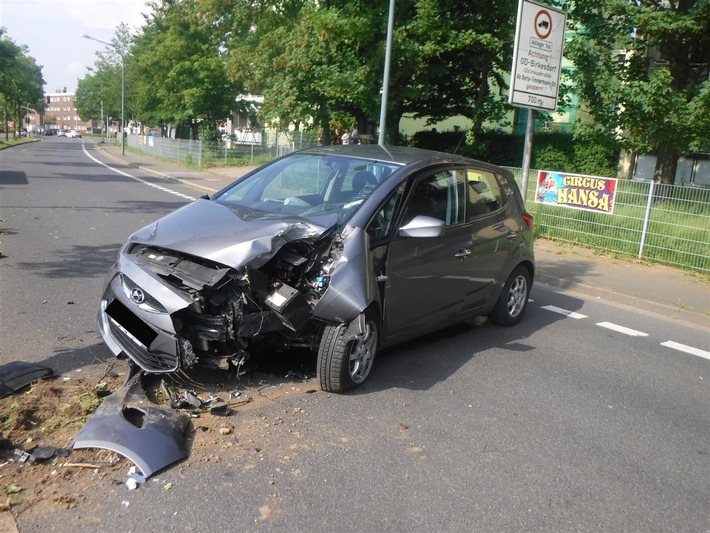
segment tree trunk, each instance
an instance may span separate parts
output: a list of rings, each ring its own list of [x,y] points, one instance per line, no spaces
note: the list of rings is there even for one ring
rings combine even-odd
[[[397,145],[401,143],[401,137],[399,129],[399,125],[404,112],[402,106],[395,102],[395,105],[391,105],[387,111],[387,115],[385,127],[385,144]],[[372,143],[377,145],[378,139],[376,143]]]
[[[663,184],[674,184],[678,158],[679,154],[664,143],[658,145],[657,156],[653,179]]]
[[[319,138],[321,145],[330,145],[331,141],[331,136],[329,120],[329,108],[327,99],[325,97],[321,97],[318,103],[318,107],[316,112],[317,122],[320,126]]]

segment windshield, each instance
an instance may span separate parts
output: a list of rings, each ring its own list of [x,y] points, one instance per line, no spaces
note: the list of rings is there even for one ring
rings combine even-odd
[[[395,164],[353,157],[319,154],[294,154],[262,168],[255,173],[239,181],[214,199],[226,205],[254,210],[275,215],[313,217],[337,212],[339,225],[344,224],[381,183],[397,168]]]

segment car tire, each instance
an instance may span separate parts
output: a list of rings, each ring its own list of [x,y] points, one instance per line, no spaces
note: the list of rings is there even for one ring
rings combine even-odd
[[[321,389],[328,392],[341,393],[358,386],[363,383],[370,373],[377,349],[378,335],[377,322],[370,317],[366,317],[364,335],[360,338],[345,342],[346,325],[326,326],[319,347],[317,365],[317,374]]]
[[[511,326],[517,324],[522,318],[527,307],[531,287],[530,278],[530,273],[524,266],[519,265],[511,274],[505,284],[499,298],[495,308],[490,316],[491,320],[498,325],[507,326]]]

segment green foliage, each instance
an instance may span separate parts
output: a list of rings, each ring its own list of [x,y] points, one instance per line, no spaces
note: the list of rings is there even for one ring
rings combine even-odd
[[[534,142],[532,154],[531,165],[533,168],[550,170],[555,171],[572,171],[579,172],[573,164],[574,150],[570,143],[572,137],[568,136],[556,135],[558,137],[557,142],[550,142],[549,138],[544,140],[536,138]]]
[[[153,11],[146,24],[131,42],[130,54],[126,54],[126,80],[129,117],[145,123],[161,127],[183,123],[194,124],[201,123],[203,132],[217,128],[217,123],[227,119],[231,114],[242,85],[230,79],[227,72],[224,40],[229,18],[218,10],[223,9],[228,13],[232,2],[190,0],[182,2],[162,0],[152,3]],[[197,127],[189,129],[189,137],[197,137]]]
[[[586,136],[563,133],[538,133],[534,135],[531,166],[534,168],[612,177],[616,175],[616,165],[619,154],[619,147],[605,139],[591,135]],[[504,166],[520,167],[523,158],[524,136],[494,132],[487,132],[476,134],[472,132],[446,132],[422,131],[412,136],[411,144],[417,147],[457,153],[466,156]],[[465,142],[461,143],[462,137],[465,137]]]
[[[619,149],[607,145],[597,144],[592,141],[575,143],[574,148],[574,156],[571,163],[576,172],[582,174],[598,176],[613,177],[617,176],[617,166],[619,155]]]
[[[483,122],[501,120],[507,107],[498,93],[507,88],[506,75],[511,68],[516,2],[491,2],[479,0],[464,2],[457,0],[416,0],[397,5],[398,22],[396,31],[394,52],[396,64],[392,86],[397,88],[394,106],[399,106],[402,113],[411,113],[416,117],[428,117],[432,121],[462,114],[473,121],[475,131],[479,131]],[[394,114],[397,123],[402,114]]]
[[[378,118],[388,15],[388,2],[353,1],[264,3],[260,6],[275,6],[273,10],[256,9],[250,23],[253,30],[248,36],[238,32],[229,42],[231,75],[243,80],[247,89],[265,96],[265,103],[261,110],[262,119],[280,127],[290,124],[310,124],[323,129],[326,137],[333,126],[344,126],[337,113],[343,112],[356,118],[360,125],[375,123]],[[480,123],[501,116],[504,105],[496,93],[507,86],[503,77],[509,69],[513,31],[515,2],[462,2],[458,0],[404,0],[396,4],[388,114],[388,141],[396,140],[400,117],[407,112],[436,119],[461,113]]]
[[[145,25],[132,37],[126,27],[119,28],[115,42],[99,58],[93,72],[77,90],[77,102],[84,116],[98,117],[102,101],[107,115],[118,116],[120,53],[125,57],[127,117],[161,128],[189,126],[177,136],[197,138],[212,138],[216,126],[233,112],[250,112],[237,96],[242,93],[260,94],[265,98],[258,117],[261,123],[282,131],[290,127],[322,133],[357,122],[362,133],[372,133],[379,117],[389,5],[383,0],[259,0],[152,0]],[[552,2],[569,12],[569,28],[578,30],[564,52],[575,64],[568,74],[582,102],[582,113],[593,117],[600,130],[617,136],[615,143],[637,151],[657,151],[666,163],[674,155],[710,147],[710,91],[708,73],[710,11],[706,0],[687,0],[677,3],[649,0],[630,2],[618,0],[563,0]],[[488,140],[481,124],[499,121],[509,108],[504,100],[512,53],[517,1],[399,0],[396,4],[385,140],[399,143],[398,124],[404,113],[431,121],[462,115],[473,121],[474,144],[459,137],[446,147],[481,154],[500,152],[501,161],[513,159]],[[606,156],[617,147],[589,139],[574,146],[539,146],[537,157],[552,166],[579,165],[597,172],[610,168]],[[421,136],[412,143],[439,147],[436,136],[423,142]]]
[[[432,150],[455,152],[456,147],[465,143],[466,132],[460,131],[447,131],[443,132],[433,131],[421,131],[414,134],[411,138],[409,144],[414,147]]]
[[[710,79],[704,82],[700,88],[697,95],[690,103],[688,107],[689,119],[687,128],[695,132],[695,138],[690,141],[689,148],[690,151],[710,153]]]
[[[43,87],[44,83],[41,71],[41,67],[37,65],[34,59],[28,55],[28,50],[26,46],[18,46],[5,35],[4,29],[0,27],[0,98],[5,116],[14,121],[16,125],[23,124],[23,117],[27,114],[26,105],[38,110],[44,109]]]
[[[693,150],[704,149],[710,144],[709,124],[710,108],[707,92],[710,63],[710,11],[707,0],[691,0],[670,3],[659,0],[640,0],[636,2],[624,2],[617,0],[579,0],[566,3],[571,19],[579,30],[565,48],[565,56],[576,64],[570,74],[575,90],[596,122],[607,131],[618,132],[619,140],[628,149],[644,152],[656,151],[658,155],[657,173],[663,182],[672,183],[675,165],[667,163]]]
[[[276,10],[251,21],[255,31],[246,39],[241,36],[232,39],[227,43],[230,49],[229,71],[232,78],[244,80],[245,86],[250,92],[264,95],[265,100],[260,112],[260,120],[278,128],[286,129],[291,123],[325,129],[327,137],[332,121],[339,126],[335,113],[372,120],[375,116],[378,90],[376,79],[378,71],[374,68],[372,30],[382,23],[373,18],[373,8],[358,12],[347,4],[340,9],[333,7],[322,7],[312,2],[294,2],[287,11]]]
[[[200,138],[202,141],[213,142],[219,141],[221,138],[221,132],[208,123],[201,123],[199,129]]]

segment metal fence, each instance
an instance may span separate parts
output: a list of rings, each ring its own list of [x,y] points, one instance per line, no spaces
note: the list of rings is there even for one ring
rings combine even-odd
[[[573,209],[535,202],[535,187],[528,187],[527,209],[535,216],[535,235],[544,237],[703,272],[710,273],[710,189],[679,185],[663,185],[652,182],[618,180],[614,214],[605,214]],[[303,132],[276,133],[264,130],[255,135],[243,136],[238,140],[214,142],[182,140],[148,136],[128,135],[128,147],[139,150],[152,156],[199,168],[248,165],[265,162],[271,159],[299,149],[317,145],[318,141],[315,135]],[[509,168],[520,182],[521,168]],[[531,170],[529,176],[537,176],[537,170]]]
[[[222,141],[211,141],[176,139],[147,135],[127,135],[127,146],[141,151],[151,156],[201,169],[219,166],[232,166],[249,165],[271,159],[299,149],[314,146],[318,142],[314,135],[303,132],[274,132],[265,129],[258,131],[244,133]]]
[[[526,202],[527,208],[535,218],[535,234],[546,238],[578,244],[614,253],[633,256],[657,262],[710,273],[710,189],[691,186],[658,184],[654,182],[618,180],[615,204],[613,215],[573,209],[535,202],[535,187],[528,187]],[[518,168],[510,168],[519,183],[522,171]],[[537,171],[531,169],[529,178],[537,175]]]

